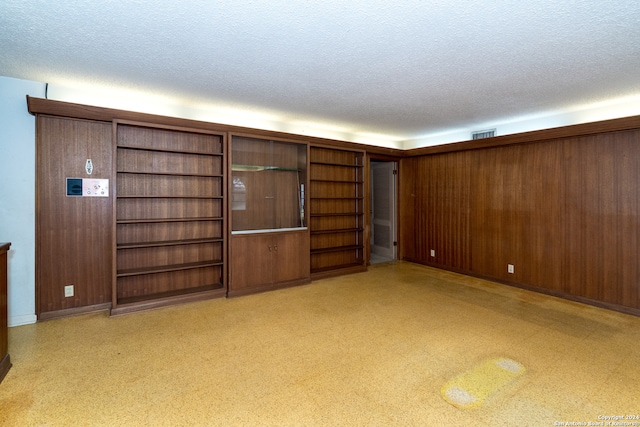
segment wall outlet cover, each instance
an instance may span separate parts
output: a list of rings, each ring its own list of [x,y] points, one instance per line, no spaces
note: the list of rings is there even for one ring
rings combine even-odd
[[[68,285],[64,287],[65,298],[66,297],[73,297],[74,295],[74,285]]]

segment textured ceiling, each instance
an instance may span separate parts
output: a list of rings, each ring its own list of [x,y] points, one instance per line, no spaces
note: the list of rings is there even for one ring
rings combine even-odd
[[[238,2],[234,1],[68,0],[3,0],[0,5],[0,75],[55,84],[78,84],[117,88],[171,97],[188,104],[219,102],[260,111],[270,111],[293,120],[310,120],[410,140],[450,128],[640,94],[640,2],[636,0],[549,0],[389,1],[357,0],[312,2],[283,0]]]

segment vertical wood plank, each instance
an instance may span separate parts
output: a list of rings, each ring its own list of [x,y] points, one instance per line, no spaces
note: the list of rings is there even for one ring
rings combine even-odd
[[[549,143],[545,144],[529,144],[523,147],[525,164],[523,170],[524,189],[519,197],[526,202],[528,213],[528,224],[523,234],[519,236],[523,244],[522,252],[517,262],[521,266],[529,268],[516,268],[516,273],[521,273],[521,279],[524,283],[552,290],[556,293],[561,291],[563,284],[565,244],[564,235],[564,223],[565,185],[563,167],[563,145],[559,143]]]
[[[612,231],[606,220],[606,211],[611,209],[606,202],[614,190],[611,173],[611,155],[598,142],[596,137],[584,137],[565,141],[565,154],[567,189],[566,210],[567,220],[566,237],[569,253],[565,278],[565,291],[570,294],[595,299],[603,298],[603,293],[606,268],[603,263],[612,257],[609,251],[614,250],[613,257],[614,261],[616,248],[608,244],[605,233]],[[615,284],[611,283],[612,278],[608,278],[610,286]]]

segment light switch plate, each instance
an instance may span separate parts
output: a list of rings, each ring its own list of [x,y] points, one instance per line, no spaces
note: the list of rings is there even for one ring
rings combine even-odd
[[[109,179],[78,178],[66,178],[66,196],[87,197],[109,197]]]
[[[85,178],[82,179],[83,191],[83,197],[109,197],[109,179],[89,179]]]

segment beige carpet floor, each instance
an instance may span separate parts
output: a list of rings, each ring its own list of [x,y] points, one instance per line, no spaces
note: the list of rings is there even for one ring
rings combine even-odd
[[[117,317],[99,313],[9,328],[10,355],[14,365],[0,386],[0,426],[503,426],[546,426],[613,421],[606,417],[629,416],[628,422],[640,423],[640,388],[640,318],[588,306],[409,263],[398,262],[372,266],[366,273],[316,281],[309,285],[232,299],[218,299]],[[458,378],[482,385],[484,394],[480,403],[466,410],[443,399],[443,387]],[[489,388],[489,371],[476,368],[493,359],[505,359],[522,371]]]

